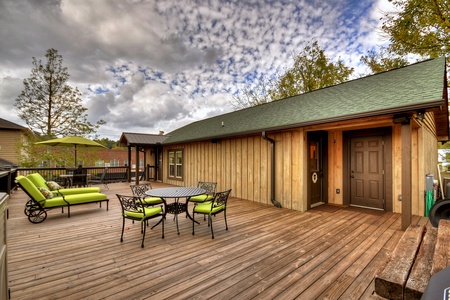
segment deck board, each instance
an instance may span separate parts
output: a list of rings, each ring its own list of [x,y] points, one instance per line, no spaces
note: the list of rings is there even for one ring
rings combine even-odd
[[[110,197],[110,211],[92,204],[75,207],[71,210],[71,219],[57,209],[50,211],[47,220],[40,224],[30,224],[23,212],[23,207],[28,197],[20,190],[13,193],[9,201],[8,240],[8,272],[12,299],[240,299],[367,299],[373,296],[373,276],[381,270],[402,235],[400,214],[342,207],[330,209],[313,209],[303,213],[235,198],[229,199],[228,218],[229,230],[225,231],[223,216],[219,215],[213,219],[215,237],[213,241],[206,222],[201,219],[192,236],[192,222],[183,216],[179,217],[180,235],[176,233],[175,221],[168,215],[165,226],[165,239],[161,239],[161,226],[147,232],[144,249],[140,248],[140,225],[127,220],[124,242],[120,243],[121,225],[120,206],[115,193],[130,194],[129,183],[115,183],[109,185],[110,190],[104,190]],[[412,222],[426,224],[427,218],[415,217]],[[153,188],[168,186],[157,182],[152,182]]]

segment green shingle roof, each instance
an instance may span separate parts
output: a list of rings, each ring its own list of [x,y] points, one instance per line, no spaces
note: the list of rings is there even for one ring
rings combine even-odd
[[[358,79],[326,88],[253,107],[240,110],[210,118],[192,123],[171,132],[164,142],[166,144],[234,136],[272,130],[313,125],[334,121],[408,111],[415,109],[422,109],[436,107],[444,103],[443,96],[445,72],[445,57],[428,60],[397,69]]]

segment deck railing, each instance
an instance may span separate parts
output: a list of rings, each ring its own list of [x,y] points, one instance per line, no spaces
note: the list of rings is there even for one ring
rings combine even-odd
[[[17,168],[17,175],[23,175],[25,176],[31,173],[38,173],[42,175],[47,181],[55,181],[57,182],[62,181],[60,175],[65,174],[69,174],[75,170],[75,168]],[[128,167],[123,166],[121,167],[108,167],[107,172],[105,176],[105,180],[109,182],[116,182],[127,181],[128,179],[127,173]],[[103,167],[83,167],[91,177],[100,177],[106,169]],[[132,172],[132,177],[134,176],[134,172]]]
[[[10,194],[11,190],[15,188],[15,178],[20,175],[26,176],[32,173],[39,173],[44,177],[46,181],[53,181],[61,183],[64,183],[64,179],[59,175],[69,174],[75,170],[75,168],[55,167],[53,168],[18,168],[0,171],[0,192],[4,192]],[[131,167],[123,166],[117,167],[108,167],[104,180],[109,183],[116,182],[122,182],[131,181],[135,177],[136,171],[132,168],[130,172],[131,176],[130,181],[128,178],[128,169]],[[100,178],[105,170],[105,167],[83,167],[87,172],[91,178]],[[144,179],[144,171],[139,170],[140,181]],[[152,170],[149,166],[148,174],[153,174],[149,172]]]

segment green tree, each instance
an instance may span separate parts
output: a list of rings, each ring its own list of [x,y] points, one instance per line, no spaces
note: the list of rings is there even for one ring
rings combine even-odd
[[[410,63],[406,59],[389,52],[387,48],[382,47],[379,52],[372,51],[368,51],[367,55],[361,57],[360,61],[370,68],[370,74],[374,74],[408,65]]]
[[[233,98],[231,102],[232,106],[238,109],[242,108],[255,106],[269,102],[273,101],[270,94],[270,91],[273,87],[273,81],[269,80],[263,78],[259,84],[253,89],[247,86],[243,88],[242,94],[233,95]]]
[[[33,57],[33,68],[31,72],[31,76],[23,81],[24,89],[17,98],[14,104],[21,119],[23,119],[30,129],[38,134],[42,139],[46,139],[58,136],[63,136],[78,135],[83,136],[94,133],[99,126],[106,123],[102,120],[98,121],[95,125],[87,121],[87,109],[82,104],[81,94],[78,89],[68,85],[69,74],[66,67],[63,66],[63,60],[61,55],[54,49],[47,49],[45,56],[47,60],[45,64]]]
[[[396,7],[397,12],[391,12],[385,13],[382,19],[383,22],[382,29],[389,37],[391,43],[390,47],[390,51],[400,54],[414,53],[422,56],[437,57],[449,54],[450,46],[450,6],[448,0],[391,0],[392,4]]]
[[[297,55],[293,66],[289,69],[276,81],[275,86],[270,92],[271,98],[275,100],[301,94],[347,81],[355,69],[346,66],[342,60],[338,59],[338,61],[333,63],[329,59],[325,54],[324,50],[320,48],[317,41],[313,41],[312,45],[308,45],[303,49],[301,53]]]
[[[117,147],[118,141],[115,141],[108,138],[100,138],[102,139],[97,139],[96,141],[101,144],[105,146],[109,149],[112,149]]]
[[[307,45],[295,58],[294,65],[283,74],[275,79],[263,79],[259,85],[253,89],[246,87],[242,93],[233,97],[232,105],[237,108],[249,107],[312,91],[347,81],[354,70],[344,65],[343,61],[339,59],[333,64],[325,54],[325,51],[320,48],[317,41],[313,41],[311,45]]]

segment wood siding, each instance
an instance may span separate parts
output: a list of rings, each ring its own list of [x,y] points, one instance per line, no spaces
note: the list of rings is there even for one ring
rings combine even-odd
[[[171,179],[165,177],[165,182],[176,185],[196,186],[198,181],[213,181],[218,183],[217,190],[233,189],[232,196],[266,204],[270,203],[270,143],[259,136],[244,137],[244,138],[221,140],[216,143],[210,141],[172,146],[166,149],[183,149],[184,170],[182,181]],[[299,179],[291,181],[292,176],[300,177],[299,158],[289,157],[294,153],[298,153],[298,150],[293,149],[291,140],[298,141],[300,132],[288,132],[270,135],[275,141],[276,162],[281,161],[281,164],[276,164],[276,174],[280,174],[276,179],[276,190],[275,197],[284,207],[288,206],[292,208],[293,203],[298,205],[300,201],[292,201],[292,183],[298,183]],[[167,151],[164,151],[164,161],[167,162]],[[284,182],[284,178],[288,178],[288,182]]]
[[[343,135],[345,131],[387,127],[392,127],[392,142],[391,146],[392,164],[386,167],[392,168],[392,188],[387,190],[392,200],[386,206],[390,211],[401,212],[402,203],[397,199],[402,192],[402,164],[401,125],[392,123],[393,115],[387,115],[356,120],[338,122],[278,132],[268,132],[267,136],[275,141],[275,198],[283,207],[300,211],[307,210],[307,182],[309,178],[306,165],[307,155],[306,134],[310,131],[328,131],[328,137],[328,197],[327,202],[331,204],[342,205],[348,196],[344,192],[344,171]],[[232,188],[232,196],[271,205],[270,192],[270,143],[259,136],[243,137],[181,144],[164,147],[164,182],[182,186],[196,186],[198,181],[218,181],[217,191]],[[425,175],[429,173],[437,174],[437,141],[432,120],[427,114],[424,122],[413,120],[411,137],[412,157],[412,210],[414,215],[424,215],[424,201]],[[183,180],[174,180],[167,178],[167,153],[168,149],[183,149],[184,169]]]
[[[0,158],[4,159],[17,164],[18,162],[18,155],[17,150],[18,145],[21,141],[22,135],[21,131],[17,130],[10,130],[0,129]]]

